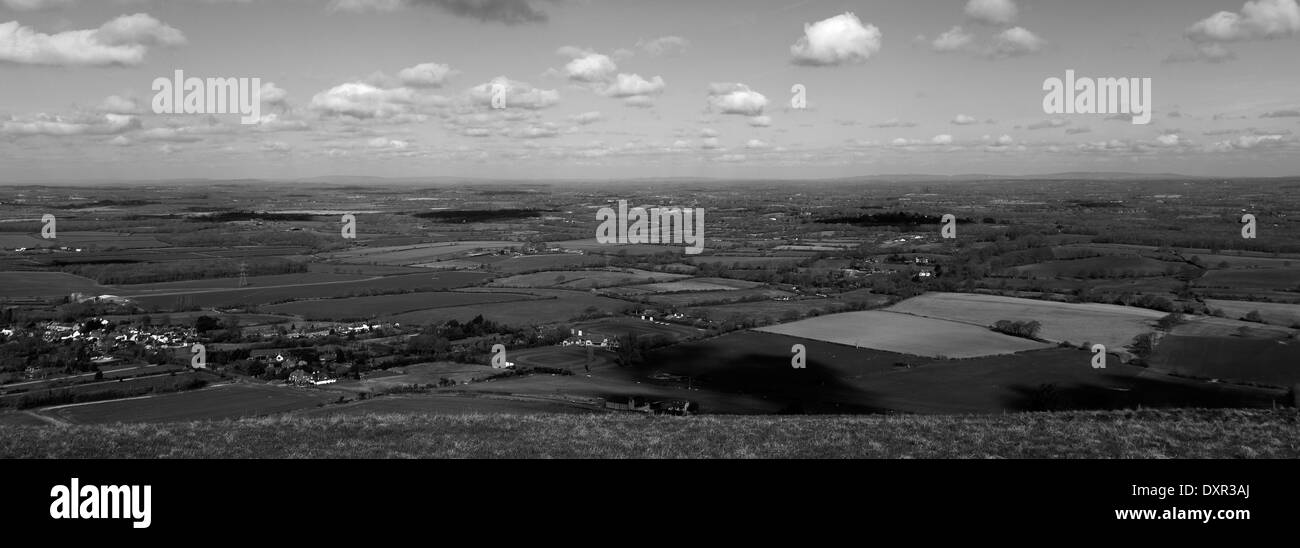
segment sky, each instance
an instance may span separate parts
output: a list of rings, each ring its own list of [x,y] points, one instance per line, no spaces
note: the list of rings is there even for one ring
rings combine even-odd
[[[885,1],[761,0],[0,0],[0,183],[190,178],[289,179],[336,175],[521,179],[624,179],[674,177],[817,179],[885,174],[1027,174],[1075,171],[1116,171],[1225,176],[1288,176],[1300,173],[1300,70],[1300,9],[1295,0],[898,0]],[[1151,78],[1151,123],[1136,124],[1124,113],[1061,114],[1044,112],[1045,80],[1065,77],[1068,69],[1081,78]],[[242,123],[240,114],[171,112],[156,108],[155,78],[170,79],[178,69],[191,78],[260,78],[258,118]]]

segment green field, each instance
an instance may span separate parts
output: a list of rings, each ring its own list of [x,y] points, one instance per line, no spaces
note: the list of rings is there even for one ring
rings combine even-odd
[[[515,256],[511,255],[492,255],[477,257],[469,257],[464,261],[489,265],[490,271],[508,274],[513,274],[543,270],[562,270],[587,267],[598,267],[607,266],[609,258],[604,256],[567,253],[560,254],[530,255]]]
[[[64,246],[86,250],[100,250],[112,248],[121,249],[156,248],[169,247],[166,243],[162,242],[147,234],[132,234],[112,232],[78,231],[57,231],[57,237],[53,239],[44,239],[39,236],[41,223],[34,220],[31,225],[33,229],[31,233],[0,233],[0,249],[9,250],[24,247],[30,248],[45,247],[60,247]]]
[[[636,337],[661,335],[675,342],[691,338],[696,338],[706,335],[706,331],[696,328],[677,324],[642,320],[637,317],[620,316],[595,320],[577,322],[570,325],[575,329],[583,330],[585,335],[599,341],[599,337],[617,338],[629,333]]]
[[[995,332],[985,327],[894,312],[873,310],[848,312],[814,317],[790,323],[757,328],[761,331],[911,355],[956,358],[965,358],[1047,348],[1047,344]]]
[[[586,289],[615,286],[622,286],[679,280],[690,277],[682,274],[660,273],[634,269],[617,269],[614,270],[549,271],[512,276],[495,280],[491,285],[499,287],[541,288]]]
[[[1015,267],[1009,270],[1017,274],[1027,274],[1035,278],[1069,277],[1076,278],[1096,277],[1145,276],[1171,275],[1183,271],[1195,271],[1195,267],[1184,263],[1165,261],[1134,255],[1114,255],[1110,256],[1052,261]]]
[[[258,276],[248,276],[246,287],[260,287],[362,280],[374,278],[372,276],[322,272],[306,272],[304,273]],[[133,293],[147,293],[152,291],[200,289],[234,289],[240,287],[238,277],[154,283],[122,285],[114,286],[114,291]]]
[[[1174,334],[1162,337],[1150,361],[1150,365],[1184,375],[1207,379],[1265,384],[1280,387],[1289,387],[1300,382],[1300,340],[1293,338],[1286,339],[1183,335]]]
[[[428,309],[391,316],[391,320],[405,324],[423,325],[433,322],[443,322],[454,319],[463,322],[480,315],[487,319],[511,325],[520,326],[561,322],[593,312],[600,313],[615,313],[632,305],[627,302],[595,295],[588,292],[553,289],[527,289],[475,288],[466,292],[504,293],[509,294],[525,293],[539,296],[541,300],[520,303],[510,302]]]
[[[680,293],[638,295],[637,300],[644,301],[658,306],[675,307],[685,307],[708,303],[731,302],[758,297],[768,301],[778,298],[791,297],[795,294],[775,289],[756,288],[754,289],[736,289],[717,291],[696,291]],[[619,287],[608,291],[610,293],[617,294]]]
[[[1240,319],[1253,311],[1257,311],[1266,323],[1284,326],[1291,326],[1300,324],[1300,304],[1241,301],[1206,299],[1205,304],[1212,309],[1221,309],[1228,318]]]
[[[1195,282],[1198,287],[1233,289],[1251,289],[1294,290],[1300,287],[1300,266],[1291,268],[1259,268],[1232,270],[1217,270],[1209,271]]]
[[[1001,320],[1024,321],[1039,321],[1042,326],[1039,337],[1052,342],[1067,341],[1077,345],[1086,342],[1104,344],[1110,352],[1120,351],[1139,334],[1154,330],[1153,322],[1166,314],[1148,309],[1091,303],[1066,303],[989,295],[954,293],[927,293],[892,305],[887,310],[920,316],[968,323],[979,326],[989,326]]]
[[[335,299],[325,299],[305,300],[262,307],[263,312],[278,314],[291,314],[301,316],[305,319],[342,321],[390,316],[412,311],[437,308],[470,306],[526,300],[535,300],[539,297],[521,293],[499,293],[434,291],[428,292]]]
[[[188,289],[121,293],[146,307],[154,306],[164,308],[173,307],[183,298],[189,305],[203,307],[221,307],[241,305],[264,305],[293,300],[359,296],[371,292],[398,291],[426,291],[473,286],[485,278],[486,274],[471,272],[438,272],[430,273],[388,276],[380,278],[349,281],[289,284],[275,287],[253,287],[219,290]]]
[[[52,272],[13,271],[15,272],[0,272],[0,297],[44,297],[67,296],[74,292],[79,292],[96,295],[111,293],[116,289],[103,286],[90,279],[65,273]]]
[[[308,388],[297,388],[252,384],[229,384],[188,392],[49,408],[42,410],[42,414],[75,424],[144,423],[226,419],[259,416],[312,407],[337,400],[340,394]]]
[[[347,263],[360,263],[386,265],[414,265],[452,258],[482,250],[492,250],[519,246],[520,242],[500,241],[459,241],[455,242],[439,242],[408,245],[361,248],[325,255],[325,259]]]
[[[1300,415],[1294,410],[1194,410],[1045,413],[979,416],[653,417],[618,415],[479,415],[371,414],[163,424],[53,427],[41,426],[0,426],[0,458],[683,458],[1300,458]]]

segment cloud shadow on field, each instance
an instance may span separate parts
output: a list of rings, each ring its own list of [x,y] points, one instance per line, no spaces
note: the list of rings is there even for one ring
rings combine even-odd
[[[876,399],[871,393],[849,383],[835,374],[835,369],[821,362],[810,351],[805,368],[797,369],[792,367],[789,354],[751,352],[722,355],[703,355],[690,346],[674,346],[654,352],[645,363],[637,366],[637,373],[645,375],[662,372],[691,377],[691,383],[695,389],[715,392],[746,395],[777,403],[780,414],[866,414],[891,412],[875,403]]]
[[[1049,383],[1035,385],[1021,384],[1009,386],[1010,393],[1003,399],[1006,410],[1014,411],[1102,410],[1142,408],[1221,408],[1270,407],[1275,401],[1281,403],[1282,396],[1274,396],[1263,390],[1237,386],[1210,384],[1178,379],[1163,379],[1132,377],[1111,377],[1107,385],[1076,384],[1064,385]]]

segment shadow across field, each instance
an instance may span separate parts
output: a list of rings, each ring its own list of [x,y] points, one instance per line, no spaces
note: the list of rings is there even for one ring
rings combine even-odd
[[[1258,389],[1194,382],[1176,378],[1114,377],[1105,385],[1060,385],[1053,383],[1034,385],[1021,384],[1008,387],[1010,393],[1004,399],[1006,409],[1017,411],[1112,410],[1144,407],[1159,408],[1264,408],[1284,403],[1282,395]]]
[[[758,334],[760,338],[768,339],[764,345],[737,352],[733,345],[723,354],[700,352],[697,345],[679,345],[666,348],[652,354],[646,363],[636,366],[636,374],[648,376],[658,372],[687,377],[690,385],[697,390],[745,395],[775,403],[779,414],[855,414],[888,413],[889,409],[877,403],[876,398],[870,391],[846,379],[840,368],[818,356],[827,354],[818,350],[824,343],[801,341],[808,348],[806,368],[797,369],[791,366],[790,338]],[[779,347],[770,352],[772,346]]]

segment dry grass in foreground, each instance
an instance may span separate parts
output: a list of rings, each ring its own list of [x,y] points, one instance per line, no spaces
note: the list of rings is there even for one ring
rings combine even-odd
[[[1205,410],[1195,409],[945,416],[713,416],[684,418],[618,415],[509,415],[416,416],[393,414],[312,418],[278,417],[231,421],[81,426],[0,426],[0,456],[11,458],[729,458],[1300,458],[1300,414],[1295,410]]]

